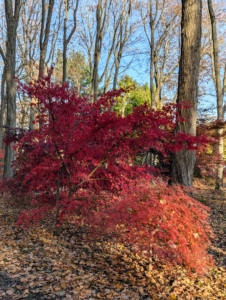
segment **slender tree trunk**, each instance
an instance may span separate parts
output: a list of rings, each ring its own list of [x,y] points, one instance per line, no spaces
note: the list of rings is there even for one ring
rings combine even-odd
[[[1,87],[1,104],[0,121],[0,149],[3,149],[3,130],[4,120],[6,99],[5,94],[5,65],[4,67],[2,76]]]
[[[39,69],[39,78],[44,75],[44,69],[45,65],[46,55],[48,44],[50,32],[50,28],[53,10],[55,0],[49,0],[49,2],[47,6],[45,2],[45,0],[42,0],[42,14],[41,23],[40,42],[40,50]],[[46,17],[46,15],[46,5],[48,8],[47,15]]]
[[[123,55],[123,51],[126,44],[131,35],[131,28],[129,25],[129,21],[131,16],[132,10],[132,1],[130,0],[127,2],[128,6],[123,5],[121,13],[120,12],[118,31],[119,29],[118,35],[118,39],[117,44],[114,51],[115,69],[113,81],[113,89],[117,88],[119,72],[121,61]]]
[[[96,36],[94,54],[94,62],[93,66],[92,83],[92,89],[91,87],[92,93],[94,98],[93,101],[96,101],[98,97],[98,85],[99,81],[98,74],[98,70],[101,52],[102,45],[103,39],[103,28],[102,21],[103,23],[102,16],[103,10],[102,5],[102,1],[100,0],[98,0],[98,2],[96,10]]]
[[[162,108],[161,93],[162,88],[157,82],[156,80],[156,89],[154,95],[155,107],[152,107],[156,109],[160,109]],[[160,82],[159,80],[158,82]]]
[[[155,93],[154,88],[155,90],[154,83],[154,38],[155,28],[154,30],[155,19],[153,16],[153,5],[152,0],[150,0],[150,29],[151,33],[150,48],[150,85],[151,103],[151,107],[152,109],[156,109],[157,107],[155,99]],[[159,0],[155,0],[157,1]]]
[[[16,34],[18,25],[20,8],[21,8],[21,4],[20,0],[15,0],[14,6],[11,0],[5,0],[5,11],[7,26],[7,39],[6,46],[5,67],[6,89],[7,113],[6,122],[6,126],[10,129],[14,129],[16,125],[16,89],[15,74],[16,52]],[[4,178],[9,178],[13,176],[12,162],[14,158],[14,152],[11,144],[10,146],[6,146],[5,150],[4,165]]]
[[[63,41],[64,39],[63,44],[63,67],[62,82],[66,82],[67,76],[67,38],[66,40],[67,32],[67,20],[66,18],[68,17],[65,17],[64,22],[64,36]],[[69,11],[65,11],[66,15],[68,12]]]
[[[94,53],[93,64],[91,82],[91,93],[93,96],[93,101],[96,101],[98,97],[98,88],[100,80],[99,75],[99,64],[101,56],[102,49],[104,36],[106,32],[106,28],[108,25],[110,9],[112,4],[112,0],[98,0],[98,2],[96,8],[96,33],[95,38]]]
[[[29,123],[29,129],[32,130],[34,129],[34,125],[35,115],[35,110],[33,106],[31,104],[30,108]]]
[[[179,73],[178,92],[177,103],[181,105],[184,101],[188,103],[192,106],[189,108],[179,107],[178,112],[179,118],[184,118],[183,122],[177,120],[176,132],[182,132],[187,134],[196,135],[197,106],[198,84],[199,68],[200,58],[201,34],[202,0],[182,0],[182,19],[181,24],[182,28],[181,39],[182,39],[180,65]],[[194,166],[195,162],[195,155],[194,151],[184,149],[172,155],[171,173],[171,177],[174,182],[190,187],[192,186]]]
[[[79,0],[76,0],[76,6],[74,10],[74,23],[70,33],[68,37],[67,36],[67,26],[68,14],[69,0],[65,0],[65,15],[64,20],[63,39],[63,69],[62,82],[66,82],[67,74],[67,48],[70,41],[72,37],[75,32],[77,24],[77,12],[78,8]]]
[[[213,66],[215,82],[215,86],[217,98],[217,118],[218,120],[223,122],[224,118],[223,99],[223,91],[221,83],[220,69],[219,65],[218,44],[217,36],[216,21],[215,15],[213,7],[212,0],[208,0],[208,7],[211,24],[212,37],[213,57]],[[217,166],[217,173],[215,189],[219,190],[222,188],[223,184],[223,164],[220,162]],[[223,132],[223,128],[219,128],[218,131],[219,141],[217,146],[218,150],[218,153],[222,161],[223,159],[224,147]]]
[[[49,40],[50,32],[50,28],[55,0],[49,0],[48,4],[46,4],[45,0],[42,0],[42,5],[41,22],[41,26],[39,44],[40,51],[39,62],[39,71],[38,78],[40,79],[44,74],[47,49]],[[35,116],[39,110],[39,109],[38,105],[37,107],[31,107],[30,112],[29,125],[29,129],[33,130],[34,128],[34,122]],[[46,7],[47,9],[47,17],[46,14]]]
[[[122,52],[121,50],[119,54],[118,52],[118,55],[115,61],[115,70],[113,82],[113,89],[116,89],[117,87],[118,79],[120,64],[121,62]]]

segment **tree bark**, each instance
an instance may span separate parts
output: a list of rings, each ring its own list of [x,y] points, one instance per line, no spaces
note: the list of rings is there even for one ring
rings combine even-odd
[[[150,30],[151,34],[150,45],[150,85],[151,103],[151,107],[152,109],[156,109],[157,107],[155,98],[155,94],[154,77],[154,38],[155,28],[154,28],[156,16],[157,15],[156,13],[154,17],[153,14],[153,5],[152,0],[150,0]],[[156,10],[157,11],[158,0],[156,0]]]
[[[98,0],[98,2],[96,10],[96,37],[95,41],[94,58],[93,68],[92,81],[92,88],[91,88],[94,99],[93,98],[94,103],[97,99],[98,95],[98,85],[99,81],[98,74],[98,70],[101,53],[103,39],[103,35],[104,23],[103,17],[106,18],[106,15],[103,15],[103,13],[102,0]],[[108,0],[105,0],[104,6],[105,5],[106,7],[106,1]]]
[[[117,45],[115,46],[114,55],[115,70],[114,74],[113,83],[113,89],[117,88],[119,72],[122,57],[124,48],[126,44],[126,43],[131,35],[132,31],[132,27],[129,25],[129,21],[131,16],[132,10],[132,1],[130,0],[126,2],[128,3],[123,3],[121,9],[122,7],[122,10],[119,17],[118,28],[119,30],[117,38]]]
[[[202,0],[182,0],[181,41],[181,51],[179,75],[177,104],[183,104],[183,102],[189,103],[190,108],[183,107],[183,105],[178,107],[178,118],[183,118],[183,123],[177,118],[176,132],[182,132],[187,134],[196,135],[197,106],[198,88],[199,65],[200,61],[201,35]],[[172,155],[171,172],[171,179],[176,183],[182,184],[192,188],[194,166],[195,162],[195,155],[194,151],[184,149]]]
[[[44,71],[46,55],[49,38],[50,32],[50,28],[53,10],[55,0],[49,0],[48,6],[47,17],[46,14],[46,5],[45,0],[42,0],[42,12],[41,23],[40,42],[40,50],[39,69],[39,78],[44,75]]]
[[[75,32],[77,24],[77,16],[76,18],[78,8],[79,0],[76,0],[76,6],[74,10],[73,17],[74,18],[73,22],[73,26],[70,33],[67,38],[67,28],[68,12],[69,0],[65,0],[65,13],[64,22],[63,41],[63,70],[62,81],[65,82],[66,82],[67,74],[67,48],[70,41],[72,37]]]
[[[20,0],[15,0],[14,6],[11,0],[5,0],[5,12],[7,27],[7,40],[6,44],[5,67],[6,91],[7,114],[6,121],[6,126],[10,129],[16,128],[16,88],[15,75],[16,53],[16,36],[19,18],[19,14],[21,6]],[[4,178],[9,178],[13,176],[12,162],[14,158],[14,153],[12,145],[5,147],[4,168]]]
[[[99,70],[99,64],[101,56],[102,51],[103,41],[106,31],[106,27],[108,26],[110,10],[112,4],[112,0],[98,0],[98,2],[96,8],[96,31],[95,40],[94,53],[93,64],[91,80],[91,93],[93,96],[93,101],[96,101],[98,97],[98,86],[100,81],[98,72]]]
[[[217,34],[216,23],[216,19],[213,7],[212,0],[208,0],[208,7],[211,24],[212,37],[213,59],[213,67],[212,65],[215,81],[214,79],[217,98],[217,118],[218,120],[223,122],[224,118],[223,99],[223,90],[221,83],[220,69],[219,64],[218,45]],[[220,162],[217,166],[217,172],[215,188],[216,190],[220,190],[223,186],[223,164]],[[219,140],[217,146],[219,155],[221,160],[223,160],[224,149],[223,128],[220,128],[216,131],[218,131]]]
[[[6,105],[5,105],[6,100],[5,93],[5,67],[4,65],[3,71],[1,83],[1,104],[0,121],[0,149],[3,149],[3,134],[4,118]]]

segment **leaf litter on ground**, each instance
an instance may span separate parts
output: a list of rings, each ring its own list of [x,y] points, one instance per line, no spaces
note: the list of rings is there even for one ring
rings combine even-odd
[[[190,277],[182,267],[169,269],[160,265],[156,268],[151,268],[149,263],[137,255],[132,253],[127,246],[119,244],[112,244],[108,241],[89,242],[85,231],[78,230],[69,224],[64,224],[61,237],[53,236],[53,224],[51,219],[47,219],[38,226],[23,230],[15,226],[20,207],[13,206],[9,199],[1,198],[0,203],[0,300],[17,300],[21,299],[32,300],[62,299],[66,300],[123,299],[133,300],[170,299],[190,299],[199,300],[226,299],[226,200],[224,194],[215,194],[212,189],[206,189],[200,184],[196,184],[194,195],[198,200],[211,207],[211,223],[215,232],[216,238],[210,250],[216,261],[217,267],[209,272],[205,277],[199,277],[194,274]]]

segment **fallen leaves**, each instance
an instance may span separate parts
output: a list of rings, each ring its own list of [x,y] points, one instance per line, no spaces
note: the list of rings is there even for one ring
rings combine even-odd
[[[205,277],[199,279],[195,274],[189,277],[183,268],[168,270],[162,265],[155,268],[149,268],[148,262],[133,254],[123,245],[112,245],[106,241],[100,241],[92,244],[87,242],[84,232],[76,232],[75,228],[68,225],[64,227],[61,237],[57,238],[52,235],[53,231],[47,219],[41,226],[24,231],[14,226],[17,213],[17,209],[13,212],[0,198],[0,212],[4,212],[4,218],[0,218],[0,299],[5,300],[19,299],[34,300],[56,299],[73,300],[94,300],[98,299],[129,300],[151,299],[180,300],[209,299],[213,300],[226,299],[226,271],[224,267],[220,267],[213,270]],[[218,221],[214,218],[219,215],[215,212],[213,216],[213,223]],[[220,256],[225,257],[225,250],[221,249]],[[218,252],[218,243],[212,251]],[[222,215],[222,204],[219,209]]]

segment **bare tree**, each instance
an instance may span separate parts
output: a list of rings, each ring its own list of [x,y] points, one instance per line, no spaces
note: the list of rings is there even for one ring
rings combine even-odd
[[[47,51],[48,43],[49,43],[50,31],[51,22],[55,0],[49,0],[48,4],[46,4],[45,0],[42,0],[41,5],[41,23],[40,27],[39,44],[40,55],[39,56],[39,71],[38,76],[39,78],[43,76],[44,74],[45,64]],[[36,109],[32,106],[30,106],[30,114],[29,127],[31,130],[34,129],[34,125],[33,125],[36,112]]]
[[[125,2],[125,1],[121,3],[123,5],[121,6],[120,7],[120,12],[118,20],[118,30],[117,41],[116,45],[114,49],[114,63],[115,69],[114,74],[113,85],[113,89],[116,89],[118,81],[119,71],[120,66],[123,53],[125,46],[131,36],[132,32],[134,28],[133,24],[129,24],[130,19],[132,12],[132,0],[130,0]],[[116,29],[117,31],[117,26]]]
[[[37,46],[39,39],[40,30],[41,26],[41,9],[40,0],[22,0],[21,7],[20,15],[21,15],[18,29],[17,38],[18,49],[17,53],[18,61],[16,73],[18,78],[27,82],[38,78],[38,72],[36,67],[36,63],[38,60],[39,53],[39,49]],[[34,107],[30,105],[31,101],[27,97],[18,95],[18,114],[17,118],[18,122],[18,125],[24,127],[29,126],[30,130],[34,128],[33,119],[34,121]]]
[[[0,120],[0,149],[3,149],[3,128],[5,116],[6,101],[5,92],[5,80],[6,82],[5,73],[5,66],[4,64],[3,70],[1,84],[1,103]],[[2,59],[3,57],[5,62],[5,57],[3,52],[2,55]]]
[[[140,38],[136,33],[138,26],[138,20],[135,14],[136,4],[134,0],[99,0],[96,4],[92,4],[84,6],[80,5],[80,11],[79,24],[77,34],[79,43],[85,52],[88,58],[89,64],[91,83],[91,93],[96,100],[99,92],[100,85],[102,82],[103,91],[107,91],[111,85],[114,89],[118,83],[118,79],[122,72],[129,68],[131,65],[137,52],[135,51],[136,43]],[[125,55],[126,57],[125,67],[123,66],[123,62]]]
[[[199,0],[182,0],[182,9],[181,32],[181,51],[179,75],[177,103],[189,102],[192,106],[190,108],[180,107],[178,109],[179,118],[183,118],[184,121],[177,120],[176,132],[182,132],[187,134],[196,135],[197,106],[198,86],[199,66],[200,60],[201,38],[201,28],[202,6],[202,2]],[[184,185],[190,187],[192,186],[194,165],[195,163],[195,155],[194,151],[184,149],[172,155],[171,176],[173,181]]]
[[[64,20],[63,37],[63,72],[62,81],[65,82],[67,77],[67,51],[68,45],[75,32],[77,24],[77,12],[78,8],[79,0],[76,0],[75,3],[75,8],[73,8],[73,25],[71,30],[68,36],[67,35],[67,31],[68,27],[67,24],[68,18],[69,4],[69,0],[64,0],[65,12]],[[72,2],[74,2],[73,0]]]
[[[103,82],[103,89],[105,93],[108,90],[111,83],[113,89],[117,89],[120,73],[124,73],[131,65],[133,63],[134,57],[137,53],[135,49],[136,43],[141,39],[140,36],[136,36],[136,32],[138,27],[138,21],[135,16],[136,8],[133,0],[126,0],[122,1],[118,0],[112,1],[111,14],[109,18],[109,27],[106,34],[106,38],[104,41],[104,49],[102,57],[105,56],[106,58],[105,62],[100,73],[99,82]],[[124,56],[128,57],[124,66],[122,64]]]
[[[110,11],[112,0],[98,0],[97,6],[96,9],[96,34],[95,38],[94,55],[94,59],[92,77],[92,93],[94,97],[95,102],[98,96],[98,93],[99,75],[98,76],[99,65],[101,54],[103,44],[103,40],[106,29],[106,26],[108,23]]]
[[[212,56],[213,60],[212,62],[213,76],[214,80],[217,99],[217,119],[222,122],[223,122],[224,118],[223,97],[224,93],[224,88],[222,88],[220,71],[219,60],[219,55],[217,32],[216,19],[213,7],[212,0],[208,0],[207,3],[208,3],[208,7],[211,24],[211,28],[212,52]],[[220,163],[217,166],[217,173],[215,189],[219,190],[222,188],[223,184],[223,165],[224,164]],[[218,144],[218,153],[223,161],[224,148],[223,129],[221,126],[218,130],[219,139]]]
[[[5,0],[5,15],[7,27],[7,32],[6,51],[5,58],[3,58],[5,65],[5,71],[6,93],[7,112],[6,125],[9,128],[15,128],[16,124],[16,87],[15,76],[16,54],[16,36],[19,19],[21,4],[20,0],[14,0],[14,4],[12,0]],[[4,165],[4,177],[8,178],[13,176],[13,169],[11,165],[14,158],[14,152],[11,144],[10,146],[6,146],[5,150]]]
[[[21,0],[20,22],[18,28],[17,39],[18,49],[17,54],[18,60],[17,69],[16,71],[18,75],[17,76],[26,81],[36,78],[38,74],[35,69],[35,62],[37,61],[39,54],[39,48],[36,46],[39,41],[39,37],[41,25],[41,11],[40,0]]]
[[[155,109],[157,106],[157,104],[155,100],[154,85],[154,46],[155,40],[154,36],[155,32],[155,23],[157,16],[158,10],[158,6],[159,2],[160,1],[156,0],[155,5],[156,3],[155,13],[153,16],[153,2],[154,1],[150,0],[150,23],[151,39],[149,39],[150,49],[150,83],[151,101],[151,107]]]
[[[45,0],[42,0],[42,7],[41,22],[40,41],[40,51],[39,70],[39,77],[43,76],[47,50],[49,40],[50,32],[51,21],[52,17],[55,0],[49,0],[48,4],[46,4]]]
[[[0,147],[2,150],[4,146],[3,143],[3,137],[4,131],[3,126],[5,125],[6,121],[6,97],[5,92],[6,94],[5,83],[5,63],[6,43],[6,24],[5,11],[3,3],[1,3],[2,7],[0,11],[0,21],[1,19],[0,28],[0,56],[2,59],[1,70],[2,68],[1,83],[1,103],[0,122]]]
[[[179,30],[180,12],[177,3],[166,0],[150,0],[140,7],[140,11],[144,27],[144,31],[149,45],[150,61],[150,83],[151,105],[152,109],[160,108],[162,104],[162,95],[163,87],[171,85],[170,89],[172,90],[172,77],[174,82],[174,87],[177,84],[175,78],[177,79],[177,71],[179,64],[179,41],[180,43]]]

